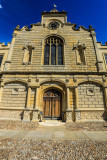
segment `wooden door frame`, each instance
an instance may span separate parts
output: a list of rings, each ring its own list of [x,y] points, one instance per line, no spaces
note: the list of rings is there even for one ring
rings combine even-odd
[[[60,94],[60,117],[54,117],[52,112],[53,112],[52,102],[50,105],[51,105],[51,116],[47,117],[49,116],[46,117],[45,115],[45,118],[43,114],[44,119],[62,119],[62,93],[59,89],[55,88],[52,87],[51,89],[50,87],[46,89],[43,93],[43,102],[44,100],[44,93],[50,91],[48,90],[53,90],[59,92]],[[51,103],[54,98],[55,97],[53,97],[48,97],[46,98],[50,98]],[[57,100],[57,97],[56,98]]]

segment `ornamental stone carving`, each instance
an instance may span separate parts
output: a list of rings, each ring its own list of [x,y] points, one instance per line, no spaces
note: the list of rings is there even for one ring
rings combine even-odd
[[[33,113],[33,119],[31,120],[35,121],[38,121],[38,110],[34,110]]]
[[[81,112],[81,119],[94,120],[99,120],[103,119],[103,111],[91,111],[89,112]]]
[[[23,121],[30,121],[30,111],[29,110],[25,110],[24,112]]]
[[[76,113],[76,120],[81,120],[81,112],[78,111],[74,113]]]
[[[72,121],[72,112],[66,112],[66,121]]]

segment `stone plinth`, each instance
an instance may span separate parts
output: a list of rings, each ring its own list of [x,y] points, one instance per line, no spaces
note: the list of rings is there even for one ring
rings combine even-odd
[[[38,114],[39,110],[38,109],[34,109],[33,112],[32,121],[38,121]]]
[[[24,111],[23,120],[24,121],[30,121],[30,110],[26,108]]]
[[[72,110],[71,109],[67,109],[66,112],[66,123],[72,123],[73,122],[72,119]]]

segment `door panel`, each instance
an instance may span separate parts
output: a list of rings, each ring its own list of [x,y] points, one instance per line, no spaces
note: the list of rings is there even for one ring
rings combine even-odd
[[[44,107],[43,112],[44,118],[57,119],[61,119],[61,112],[62,114],[61,107],[62,109],[61,105],[62,97],[60,92],[52,89],[50,91],[49,89],[46,93],[45,91],[43,98],[44,102]]]

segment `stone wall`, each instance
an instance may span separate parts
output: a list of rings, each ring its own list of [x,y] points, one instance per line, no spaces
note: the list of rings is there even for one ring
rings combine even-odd
[[[56,30],[51,30],[42,26],[32,26],[34,27],[30,30],[32,31],[26,31],[24,30],[17,32],[17,36],[16,36],[14,45],[12,53],[11,60],[10,71],[28,71],[33,72],[31,71],[38,72],[45,72],[49,71],[58,72],[64,72],[79,71],[83,72],[82,71],[88,72],[86,71],[93,71],[93,72],[97,71],[97,68],[95,64],[96,63],[96,59],[95,50],[93,44],[92,38],[90,37],[90,33],[81,29],[80,31],[74,31],[71,26],[67,25],[66,25]],[[53,35],[53,34],[57,36],[57,35],[62,37],[65,41],[64,48],[64,65],[59,66],[61,65],[49,66],[43,65],[44,51],[44,42],[45,38],[49,35]],[[86,46],[85,53],[86,64],[81,65],[77,65],[76,58],[75,50],[73,50],[73,46],[74,44],[77,45],[78,41],[80,41],[80,45],[83,45],[84,42],[85,46]],[[23,64],[24,52],[25,52],[23,48],[26,44],[31,43],[35,48],[32,52],[32,61],[30,65],[25,65]]]
[[[104,95],[103,88],[98,84],[94,84],[90,82],[91,83],[87,83],[79,85],[78,90],[78,104],[79,106],[77,107],[82,108],[103,108],[105,107],[104,100]]]
[[[16,120],[21,121],[21,120],[23,116],[23,111],[18,110],[20,111],[16,110],[0,110],[0,120],[6,119],[4,120],[8,119],[6,120]]]
[[[2,97],[0,105],[0,107],[13,107],[18,108],[22,107],[20,108],[25,108],[26,102],[26,96],[27,90],[25,85],[20,83],[14,82],[15,83],[6,84],[3,89]]]

